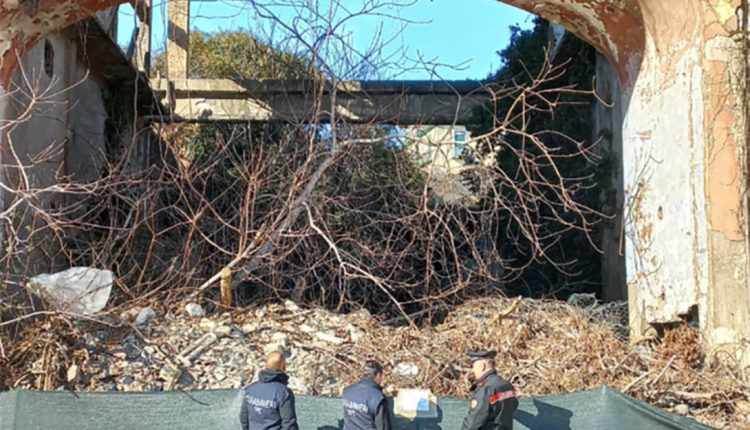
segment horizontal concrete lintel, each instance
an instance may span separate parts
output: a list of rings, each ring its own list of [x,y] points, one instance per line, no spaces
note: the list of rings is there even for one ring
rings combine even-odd
[[[401,125],[466,123],[470,119],[473,108],[485,101],[474,98],[464,99],[459,107],[457,100],[441,100],[433,96],[404,95],[395,97],[353,98],[337,97],[335,112],[336,118],[352,123],[384,123]],[[173,113],[177,120],[192,122],[231,121],[272,121],[277,120],[290,122],[319,120],[327,123],[332,117],[330,112],[332,104],[329,98],[325,97],[319,111],[313,98],[305,100],[301,97],[278,96],[271,99],[258,100],[250,99],[176,99]]]
[[[312,81],[248,81],[241,83],[228,80],[198,80],[188,79],[173,81],[173,117],[177,120],[193,122],[228,121],[310,121],[315,119],[326,122],[331,120],[332,99],[330,91],[323,91],[321,101],[317,103],[320,92],[315,90]],[[421,81],[389,82],[340,82],[335,100],[335,117],[353,123],[384,123],[404,125],[465,123],[470,117],[474,108],[485,104],[492,95],[480,84],[466,81],[437,83]],[[153,80],[152,84],[159,95],[165,98],[169,92],[167,81]]]
[[[220,95],[235,94],[239,96],[262,94],[274,94],[307,93],[320,88],[320,83],[310,80],[241,80],[219,79],[177,79],[171,81],[175,95],[189,94],[194,95]],[[341,81],[336,84],[337,91],[347,93],[382,94],[407,94],[424,95],[439,94],[468,96],[473,95],[482,95],[486,97],[490,95],[484,84],[478,81]],[[155,91],[163,93],[168,90],[169,81],[165,79],[152,79],[152,86]],[[325,82],[325,92],[330,92],[334,85],[329,82]]]

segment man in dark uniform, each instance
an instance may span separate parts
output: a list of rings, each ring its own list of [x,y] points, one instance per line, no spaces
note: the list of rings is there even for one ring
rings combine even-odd
[[[286,360],[284,354],[280,351],[273,351],[267,355],[264,368],[258,373],[258,380],[246,388],[241,410],[240,418],[243,430],[298,430],[293,392],[287,387],[288,377],[285,372],[286,366]]]
[[[394,387],[388,387],[385,391],[381,385],[383,378],[383,367],[376,361],[370,360],[365,363],[360,382],[347,387],[343,393],[344,407],[343,430],[391,430],[393,426],[392,421],[392,415],[386,399],[386,393],[390,396],[395,395],[396,391]]]
[[[473,392],[468,413],[463,422],[462,430],[513,430],[513,415],[518,406],[518,402],[513,386],[507,381],[498,376],[495,369],[494,359],[496,351],[470,351],[468,355],[472,361],[472,373],[475,378],[471,388]]]

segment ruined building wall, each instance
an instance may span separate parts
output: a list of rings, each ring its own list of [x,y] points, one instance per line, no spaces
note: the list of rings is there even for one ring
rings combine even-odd
[[[625,211],[631,327],[636,334],[643,334],[652,325],[697,318],[711,349],[726,349],[737,354],[741,361],[750,362],[743,345],[749,334],[748,255],[745,190],[747,178],[745,156],[747,137],[744,128],[744,83],[742,42],[735,13],[741,7],[741,1],[693,1],[679,9],[654,1],[641,1],[641,5],[647,37],[643,61],[632,89],[624,127],[624,169],[627,200]]]
[[[21,119],[11,130],[2,149],[2,160],[8,166],[3,173],[5,183],[15,189],[23,188],[24,175],[28,179],[30,188],[45,188],[58,183],[62,177],[68,176],[78,181],[88,182],[101,178],[106,147],[105,124],[109,116],[105,100],[108,84],[90,73],[82,58],[80,41],[75,32],[63,31],[49,35],[23,55],[9,87],[6,103],[6,118],[11,121]],[[34,241],[43,240],[32,254],[20,254],[14,270],[31,275],[60,268],[65,262],[57,251],[60,245],[49,238],[36,237]],[[41,202],[44,208],[57,208],[75,198],[49,192]],[[23,236],[41,221],[22,205],[20,213],[25,214],[21,222],[31,227],[18,230]],[[102,23],[116,24],[111,11],[104,11],[97,16]],[[6,192],[4,199],[7,205],[14,203],[14,197]],[[23,172],[14,167],[19,165],[28,166]],[[33,114],[28,116],[29,108]]]
[[[744,51],[740,23],[743,3],[739,0],[688,0],[675,7],[673,3],[656,0],[599,1],[595,0],[503,0],[564,26],[596,47],[611,63],[620,76],[624,117],[622,137],[625,202],[623,209],[631,333],[637,338],[662,325],[689,319],[698,320],[710,350],[725,349],[737,354],[740,360],[750,363],[750,357],[744,353],[744,344],[750,337],[747,220],[746,184],[748,177],[746,158]]]
[[[746,184],[748,180],[745,85],[746,35],[739,24],[744,2],[737,0],[682,0],[677,8],[673,1],[656,0],[502,0],[562,25],[597,48],[611,63],[622,83],[622,107],[625,114],[623,130],[623,155],[625,247],[632,332],[637,338],[653,326],[696,315],[712,352],[716,347],[736,352],[744,362],[750,363],[750,356],[742,356],[745,341],[750,340],[750,298]],[[119,4],[122,0],[0,0],[0,92],[6,92],[16,65],[16,53],[35,46],[40,39],[97,11]]]

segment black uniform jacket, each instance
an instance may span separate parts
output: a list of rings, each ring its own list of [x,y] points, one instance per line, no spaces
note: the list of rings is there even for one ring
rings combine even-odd
[[[513,415],[518,406],[518,402],[513,386],[507,381],[499,377],[494,370],[489,372],[474,385],[474,389],[468,413],[463,422],[462,430],[513,430]]]
[[[287,387],[288,377],[284,372],[263,369],[259,373],[258,381],[250,385],[246,388],[241,410],[240,419],[243,430],[298,430],[293,392]]]
[[[372,379],[364,378],[360,382],[345,388],[343,393],[344,407],[343,430],[391,430],[393,426],[392,423],[392,416],[381,386],[376,383]]]

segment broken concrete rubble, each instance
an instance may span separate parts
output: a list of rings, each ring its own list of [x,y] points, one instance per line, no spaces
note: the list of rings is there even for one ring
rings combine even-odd
[[[291,388],[298,394],[340,396],[342,388],[358,379],[363,361],[374,358],[386,365],[386,380],[402,389],[429,388],[434,394],[465,397],[469,389],[463,377],[470,368],[464,350],[482,347],[498,349],[501,373],[514,380],[521,396],[578,391],[606,384],[669,410],[682,403],[689,407],[689,414],[717,427],[745,428],[750,419],[745,419],[746,388],[733,370],[688,364],[672,357],[692,354],[697,345],[679,343],[667,348],[654,344],[630,347],[610,328],[615,322],[605,319],[597,322],[595,309],[582,309],[558,302],[526,300],[483,299],[457,307],[441,325],[419,328],[386,326],[364,312],[339,315],[320,309],[291,310],[277,304],[207,316],[212,330],[204,333],[200,322],[181,311],[158,310],[161,317],[152,321],[141,334],[126,323],[105,335],[84,337],[96,343],[96,348],[83,348],[77,344],[65,344],[65,339],[42,325],[40,333],[31,340],[42,344],[27,351],[48,351],[44,354],[24,356],[11,383],[18,388],[40,387],[53,350],[43,348],[51,344],[64,344],[66,349],[53,357],[63,366],[49,374],[59,375],[60,383],[78,391],[114,391],[201,390],[219,388],[239,388],[251,382],[263,364],[265,347],[284,342]],[[716,411],[705,399],[720,398],[735,405],[736,409]],[[316,333],[332,334],[346,341],[335,345],[319,338]],[[78,367],[78,379],[68,384],[66,372],[73,364]],[[513,305],[514,312],[501,319],[493,318]],[[303,324],[314,330],[298,330]],[[107,325],[95,330],[107,330]]]
[[[195,303],[188,303],[185,307],[186,313],[190,316],[194,318],[201,318],[205,316],[205,311],[199,304]]]
[[[147,307],[140,310],[136,317],[135,322],[136,326],[145,326],[154,319],[157,315],[155,311],[151,307]]]
[[[316,331],[314,334],[315,338],[324,342],[329,343],[336,345],[340,345],[346,342],[346,340],[332,334],[324,332]]]

